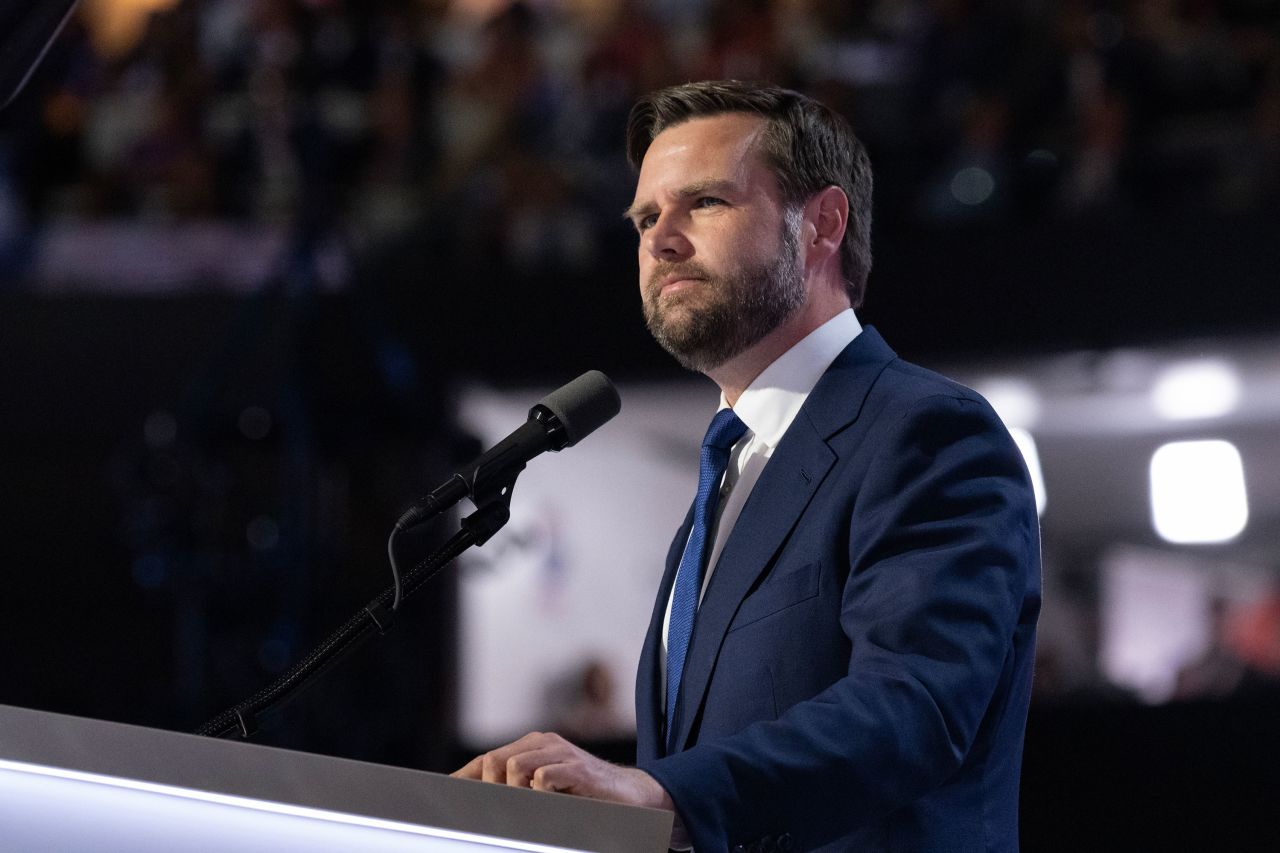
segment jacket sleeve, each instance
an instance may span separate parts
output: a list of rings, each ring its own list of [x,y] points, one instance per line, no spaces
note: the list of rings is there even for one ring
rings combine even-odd
[[[1013,639],[1025,598],[1039,600],[1039,543],[1034,501],[1023,461],[1006,430],[985,402],[961,396],[940,395],[923,398],[880,428],[888,431],[860,483],[840,487],[855,489],[847,547],[849,570],[841,598],[840,627],[851,643],[847,674],[815,697],[791,706],[775,720],[757,722],[736,733],[642,765],[668,790],[698,851],[721,850],[736,842],[787,831],[808,848],[839,837],[943,784],[963,764],[985,716],[1002,712]]]

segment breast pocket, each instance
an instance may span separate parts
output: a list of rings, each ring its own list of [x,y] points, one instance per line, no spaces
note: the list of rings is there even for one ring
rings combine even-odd
[[[730,633],[795,606],[818,595],[820,587],[820,564],[815,562],[776,574],[771,574],[759,588],[744,600],[730,627]]]

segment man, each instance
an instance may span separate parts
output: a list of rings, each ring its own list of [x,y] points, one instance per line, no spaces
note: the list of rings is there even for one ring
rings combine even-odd
[[[844,121],[813,100],[785,90],[722,81],[676,87],[650,95],[633,108],[627,150],[640,175],[629,215],[638,230],[641,293],[646,319],[657,340],[686,366],[709,375],[722,390],[721,407],[704,447],[699,497],[672,545],[637,677],[638,768],[607,765],[552,734],[534,733],[472,761],[456,775],[674,810],[678,838],[698,850],[1016,850],[1018,785],[1040,591],[1038,533],[1032,491],[1018,451],[990,407],[973,392],[901,360],[855,317],[870,266],[871,176],[865,152]]]

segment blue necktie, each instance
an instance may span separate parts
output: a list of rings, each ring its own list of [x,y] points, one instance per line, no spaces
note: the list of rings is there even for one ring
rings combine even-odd
[[[727,467],[731,448],[744,434],[746,426],[730,408],[718,411],[706,433],[701,450],[698,488],[694,506],[693,525],[677,572],[669,617],[667,651],[666,715],[668,745],[670,750],[674,727],[675,710],[710,546],[708,533],[715,516],[721,481]]]

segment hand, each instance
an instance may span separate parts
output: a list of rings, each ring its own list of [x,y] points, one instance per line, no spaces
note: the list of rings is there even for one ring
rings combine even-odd
[[[595,757],[553,733],[533,732],[512,743],[477,757],[451,775],[455,777],[570,794],[620,803],[675,811],[673,802],[663,787],[650,775],[639,769],[616,765]]]

